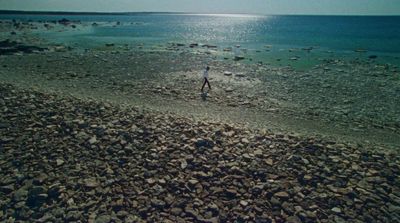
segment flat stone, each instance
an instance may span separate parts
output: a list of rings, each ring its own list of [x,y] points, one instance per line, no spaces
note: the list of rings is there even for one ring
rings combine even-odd
[[[240,203],[242,206],[247,206],[249,203],[247,201],[243,200],[241,200]]]
[[[116,215],[117,215],[118,218],[125,218],[129,213],[126,211],[120,210],[122,211],[118,211]]]
[[[19,189],[15,192],[13,196],[14,200],[18,202],[18,201],[22,201],[26,199],[28,195],[28,191],[24,188],[21,188]]]
[[[331,209],[333,212],[338,213],[338,214],[342,212],[340,208],[336,207],[335,207]]]
[[[66,220],[69,221],[75,221],[80,220],[81,214],[81,212],[77,211],[69,211],[66,216]]]
[[[316,212],[314,211],[306,211],[307,218],[308,217],[312,219],[316,219],[317,217]]]
[[[57,159],[56,162],[57,166],[60,166],[64,164],[64,160],[60,159]]]
[[[265,161],[267,165],[271,166],[275,163],[274,162],[271,158],[267,158]]]
[[[84,181],[84,185],[89,188],[95,188],[99,186],[99,184],[95,178],[88,178],[90,179],[85,179]]]
[[[249,140],[246,138],[242,138],[241,141],[242,143],[247,144],[249,143]]]
[[[170,213],[177,216],[182,215],[180,214],[184,211],[180,208],[172,208],[170,211]]]
[[[395,205],[391,204],[388,205],[388,210],[393,213],[400,213],[400,206]]]
[[[97,140],[96,136],[93,136],[89,141],[90,144],[94,144],[98,141]]]
[[[107,223],[111,222],[111,216],[109,215],[102,215],[98,216],[95,220],[95,223]]]
[[[227,93],[232,92],[233,92],[233,89],[231,87],[227,87],[226,89],[225,87],[225,92],[229,92]]]
[[[296,216],[291,216],[287,218],[286,221],[288,223],[301,223],[302,222],[300,218]]]
[[[151,185],[155,184],[156,182],[156,180],[152,178],[148,178],[150,179],[146,179],[146,182]]]
[[[296,206],[294,207],[296,212],[300,212],[305,210],[300,206]]]
[[[180,165],[182,169],[185,169],[186,168],[188,164],[187,164],[186,160],[182,160],[181,163],[181,165]]]
[[[254,151],[253,154],[257,156],[259,156],[263,155],[263,153],[261,149],[258,149]]]
[[[164,201],[157,199],[152,199],[151,202],[152,206],[158,208],[160,208],[161,209],[165,207],[166,203]]]
[[[288,199],[289,198],[289,194],[287,192],[283,191],[279,192],[278,192],[273,195],[275,196],[282,199]]]
[[[306,175],[302,178],[306,181],[308,181],[312,180],[313,177],[310,175]]]
[[[188,181],[190,183],[188,184],[195,185],[198,183],[199,183],[199,181],[195,179],[192,179]]]

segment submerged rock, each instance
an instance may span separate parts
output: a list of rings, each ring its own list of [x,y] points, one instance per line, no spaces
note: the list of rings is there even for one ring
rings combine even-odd
[[[235,61],[237,61],[245,59],[245,57],[240,55],[236,55],[234,58]]]
[[[232,72],[228,71],[225,71],[224,74],[226,76],[232,76]]]

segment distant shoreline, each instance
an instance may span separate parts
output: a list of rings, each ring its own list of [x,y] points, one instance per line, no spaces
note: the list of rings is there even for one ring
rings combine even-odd
[[[37,15],[127,15],[148,14],[187,14],[185,13],[181,13],[177,12],[171,13],[173,12],[79,12],[59,11],[30,11],[10,10],[0,10],[0,14],[16,14]]]
[[[344,17],[400,17],[400,15],[320,15],[314,14],[316,15],[298,14],[260,14],[238,13],[211,13],[189,12],[83,12],[61,11],[35,11],[13,10],[0,10],[0,15],[11,15],[15,14],[22,15],[65,15],[69,16],[78,15],[152,15],[156,14],[187,15],[185,14],[192,15],[194,14],[199,15],[245,15],[266,16],[321,16]]]

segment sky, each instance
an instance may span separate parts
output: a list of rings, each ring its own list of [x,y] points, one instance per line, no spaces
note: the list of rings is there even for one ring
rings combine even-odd
[[[108,12],[182,12],[205,13],[236,13],[265,14],[269,15],[274,14],[337,15],[400,15],[400,0],[0,0],[0,10],[7,10],[47,11],[63,11]]]

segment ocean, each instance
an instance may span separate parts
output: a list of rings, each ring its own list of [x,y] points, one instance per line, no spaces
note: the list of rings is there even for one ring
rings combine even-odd
[[[41,21],[54,21],[64,18],[75,21],[94,22],[101,24],[97,26],[91,26],[86,29],[78,29],[73,32],[47,32],[42,35],[54,42],[66,43],[79,47],[96,47],[105,43],[142,44],[151,47],[173,42],[186,44],[195,43],[217,45],[220,49],[240,45],[253,61],[283,65],[287,63],[296,66],[309,65],[313,66],[323,59],[335,57],[348,58],[352,59],[357,58],[367,59],[371,56],[377,56],[377,60],[384,63],[400,64],[400,17],[396,16],[277,16],[213,14],[173,14],[151,13],[134,13],[127,15],[0,15],[0,19],[11,19]]]

